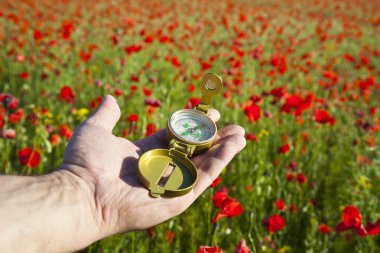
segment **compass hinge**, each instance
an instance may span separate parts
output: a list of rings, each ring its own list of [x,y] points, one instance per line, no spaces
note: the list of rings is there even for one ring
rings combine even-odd
[[[199,111],[207,115],[208,113],[209,108],[210,110],[210,105],[206,104],[202,104],[202,103],[200,104],[194,108],[194,109]]]
[[[170,142],[169,147],[170,145],[169,153],[174,155],[175,156],[183,158],[190,157],[193,153],[195,149],[195,145],[186,144],[172,139]]]

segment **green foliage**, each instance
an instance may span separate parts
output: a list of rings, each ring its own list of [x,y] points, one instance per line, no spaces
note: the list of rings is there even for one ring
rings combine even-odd
[[[218,128],[231,124],[243,125],[247,133],[254,134],[258,141],[248,141],[247,147],[223,171],[221,185],[227,186],[231,196],[239,200],[244,207],[244,213],[238,217],[222,219],[215,224],[209,223],[218,211],[212,204],[212,195],[218,189],[209,189],[183,214],[154,228],[151,236],[145,231],[117,235],[95,243],[82,252],[196,252],[200,245],[217,245],[226,252],[233,252],[240,239],[245,239],[253,252],[380,252],[380,239],[378,235],[363,238],[350,231],[343,234],[336,233],[334,227],[341,222],[342,209],[349,204],[360,208],[364,223],[379,220],[380,164],[380,134],[365,129],[356,123],[359,118],[372,126],[380,125],[379,58],[379,28],[370,20],[380,8],[371,2],[359,3],[321,1],[317,3],[294,1],[290,4],[276,1],[246,1],[214,3],[207,4],[201,1],[170,1],[159,4],[137,1],[66,1],[62,3],[45,0],[38,8],[42,21],[37,20],[38,13],[25,11],[30,7],[27,3],[10,3],[1,10],[0,84],[2,92],[10,93],[19,99],[19,107],[25,109],[25,116],[17,125],[5,120],[3,129],[14,128],[17,134],[16,139],[1,139],[0,144],[0,171],[5,174],[38,175],[53,171],[60,163],[67,140],[62,137],[60,143],[52,145],[51,135],[60,133],[59,126],[66,125],[73,129],[87,116],[80,117],[72,109],[89,108],[91,101],[120,89],[124,94],[117,98],[122,111],[122,117],[113,133],[119,137],[124,129],[128,131],[127,139],[136,140],[145,137],[147,123],[154,123],[157,128],[163,128],[170,113],[186,107],[189,97],[200,97],[199,76],[208,71],[221,74],[231,97],[215,99],[213,106],[221,112]],[[288,94],[298,94],[304,97],[311,92],[318,100],[298,118],[280,111],[284,98],[273,104],[273,96],[262,96],[277,87],[283,87]],[[17,155],[19,150],[28,146],[38,149],[42,156],[41,164],[34,170],[21,165]],[[260,96],[261,118],[252,124],[242,110],[252,95]],[[274,213],[282,215],[287,225],[282,230],[271,234],[263,223]],[[337,120],[333,126],[314,122],[314,112],[316,108],[326,109]],[[143,88],[152,90],[152,96],[163,104],[148,116]],[[279,73],[270,61],[275,52],[286,56],[287,71]],[[371,87],[368,97],[354,84],[370,76],[375,76],[376,88]],[[74,103],[69,104],[57,98],[63,85],[69,85],[76,95]],[[338,74],[338,82],[329,87],[320,84],[329,81],[323,75],[328,69]],[[308,180],[305,184],[285,180],[288,173],[303,173]],[[61,33],[63,21],[72,23],[75,28],[68,39],[63,39]],[[131,114],[139,115],[137,133],[131,133],[131,124],[126,118]],[[318,226],[323,223],[331,227],[333,231],[329,234],[318,233]],[[124,48],[133,45],[142,45],[142,51],[127,54]],[[94,46],[90,60],[84,61],[80,56],[81,49],[87,51]],[[287,208],[284,213],[276,209],[275,202],[282,197]],[[43,41],[37,41],[32,37],[35,29],[42,30]],[[290,151],[283,155],[277,151],[286,142],[290,144]],[[263,54],[255,59],[251,51],[262,45]],[[158,42],[162,35],[168,36],[173,42],[165,43]],[[37,115],[38,123],[32,124],[26,115]],[[355,58],[354,62],[345,61],[343,54],[350,54]],[[292,160],[297,162],[296,171],[287,169]],[[200,62],[210,62],[211,69],[203,70]],[[110,38],[113,34],[118,37],[118,45],[113,45]],[[196,90],[192,93],[188,92],[188,84],[195,84]],[[149,34],[155,38],[152,43],[143,42]],[[29,76],[25,81],[18,76],[22,72],[27,72]],[[22,21],[15,22],[8,17],[12,13]],[[175,236],[170,244],[167,234],[171,230]],[[364,56],[370,59],[368,66],[360,62]],[[378,108],[374,116],[368,113],[371,107]],[[246,14],[246,21],[239,22],[240,13]],[[222,25],[222,16],[228,20],[228,27]],[[24,23],[29,23],[26,33],[22,32]],[[351,85],[347,92],[342,92],[345,84]],[[133,74],[140,78],[137,82],[130,79]],[[42,108],[46,108],[50,113],[41,114]],[[181,66],[174,65],[173,58],[177,59]],[[374,145],[367,144],[370,138],[374,139]],[[296,205],[296,210],[290,211],[290,205]],[[16,60],[21,54],[26,61]],[[241,80],[241,84],[233,85],[236,79]],[[58,45],[49,46],[53,39]],[[271,117],[265,117],[264,112],[271,113]],[[132,86],[136,86],[138,91],[131,91]],[[236,49],[241,50],[244,54],[235,53]],[[45,127],[50,127],[52,132],[47,132]],[[99,80],[102,86],[94,85]]]

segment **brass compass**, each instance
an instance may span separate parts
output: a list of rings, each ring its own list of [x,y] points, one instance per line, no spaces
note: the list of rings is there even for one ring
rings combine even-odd
[[[197,154],[207,151],[212,145],[217,132],[216,124],[208,117],[208,112],[212,98],[215,95],[219,92],[223,85],[222,80],[217,74],[209,73],[203,77],[201,89],[202,95],[200,104],[193,109],[182,109],[175,112],[169,117],[166,129],[166,134],[169,145],[169,149],[155,149],[147,152],[142,155],[139,161],[139,176],[145,187],[149,190],[152,197],[166,196],[167,197],[174,197],[183,195],[189,192],[196,183],[198,176],[196,167],[189,158]]]

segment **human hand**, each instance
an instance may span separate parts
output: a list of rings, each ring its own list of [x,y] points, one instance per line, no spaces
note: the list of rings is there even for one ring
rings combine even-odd
[[[126,139],[114,136],[112,130],[120,117],[120,109],[115,99],[111,96],[106,96],[96,112],[77,128],[64,153],[61,171],[70,171],[87,184],[90,190],[88,198],[92,206],[90,217],[99,229],[99,236],[95,240],[117,233],[148,228],[163,222],[185,211],[214,180],[237,153],[245,147],[244,129],[239,126],[228,126],[218,131],[213,147],[205,153],[196,156],[191,159],[198,170],[199,179],[193,189],[187,194],[180,197],[170,198],[153,198],[149,196],[149,192],[140,182],[138,175],[138,161],[140,156],[149,150],[168,147],[164,129],[146,138],[132,143]],[[211,110],[209,116],[216,122],[220,116],[217,110]]]

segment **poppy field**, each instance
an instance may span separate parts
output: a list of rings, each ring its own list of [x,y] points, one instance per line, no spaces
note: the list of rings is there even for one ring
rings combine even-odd
[[[118,101],[123,115],[112,133],[130,140],[141,139],[165,127],[169,115],[178,109],[195,107],[201,100],[200,80],[206,72],[220,74],[225,88],[213,101],[213,107],[220,111],[221,117],[217,124],[219,129],[230,124],[239,124],[245,129],[247,144],[199,199],[183,214],[169,221],[146,230],[112,236],[91,245],[82,252],[281,252],[380,252],[380,2],[359,0],[271,1],[194,0],[174,1],[101,0],[33,1],[0,1],[0,173],[8,175],[42,175],[55,170],[61,163],[64,149],[76,127],[94,111],[106,94],[112,94]]]

